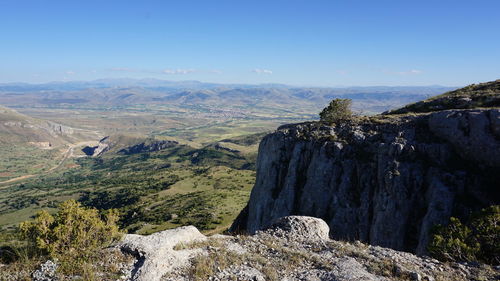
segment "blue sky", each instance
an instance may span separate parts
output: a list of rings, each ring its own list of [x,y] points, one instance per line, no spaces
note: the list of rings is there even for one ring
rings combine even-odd
[[[195,80],[224,83],[280,83],[311,86],[424,85],[440,84],[457,86],[500,78],[500,1],[496,0],[391,0],[373,0],[317,1],[313,0],[221,1],[216,0],[192,1],[107,1],[54,1],[0,0],[0,82],[39,82],[127,77],[134,78],[156,78],[168,80]]]

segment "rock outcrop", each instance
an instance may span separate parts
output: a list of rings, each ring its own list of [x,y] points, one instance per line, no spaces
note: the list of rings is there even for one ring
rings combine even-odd
[[[113,144],[111,141],[109,136],[107,136],[99,140],[99,143],[95,146],[87,146],[82,149],[82,150],[86,155],[95,157],[100,156],[104,153],[108,151],[112,148]]]
[[[177,141],[165,140],[157,140],[153,138],[149,138],[131,137],[123,135],[115,135],[113,136],[107,136],[101,139],[97,146],[88,146],[82,149],[82,150],[86,155],[95,157],[100,156],[109,151],[113,151],[119,154],[127,155],[148,152],[153,152],[162,150],[168,148],[173,147],[179,144]]]
[[[312,217],[302,216],[288,216],[286,217],[280,218],[273,223],[268,229],[272,231],[275,235],[282,236],[278,234],[280,233],[287,236],[292,235],[292,239],[297,240],[329,240],[329,227],[324,220]]]
[[[158,151],[175,146],[179,144],[177,141],[163,140],[157,140],[153,141],[147,141],[136,144],[129,147],[124,148],[118,151],[118,153],[127,154],[125,155],[147,152],[151,152]]]
[[[186,263],[193,256],[193,251],[175,251],[173,247],[180,243],[190,243],[194,241],[201,241],[207,238],[202,234],[193,226],[187,226],[160,232],[147,236],[132,234],[125,235],[119,246],[123,250],[136,256],[137,261],[130,272],[129,280],[138,281],[150,281],[159,280],[166,273],[170,271],[175,267],[181,266]]]
[[[471,280],[480,276],[485,280],[493,280],[499,276],[499,269],[464,264],[450,263],[445,264],[429,258],[421,258],[411,254],[374,246],[370,246],[359,242],[349,243],[331,240],[328,236],[329,228],[322,219],[300,216],[292,216],[278,219],[270,227],[251,236],[234,236],[216,235],[206,238],[193,227],[169,230],[148,236],[126,235],[121,247],[125,252],[134,252],[137,260],[131,276],[123,276],[121,280],[175,281],[204,280],[220,281],[227,280],[255,281],[276,280],[340,281],[375,280]]]
[[[257,166],[257,178],[248,205],[233,225],[232,230],[253,233],[268,226],[278,218],[290,215],[307,215],[324,219],[330,227],[330,236],[336,239],[359,240],[375,245],[424,254],[429,240],[429,231],[434,225],[447,223],[450,216],[466,217],[471,211],[500,202],[498,189],[500,161],[500,109],[484,109],[480,110],[451,110],[425,114],[397,116],[377,116],[360,121],[332,126],[319,122],[314,122],[282,126],[276,132],[265,137],[260,144]]]

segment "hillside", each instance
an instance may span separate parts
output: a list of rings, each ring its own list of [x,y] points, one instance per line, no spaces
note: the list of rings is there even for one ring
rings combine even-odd
[[[95,131],[78,129],[63,125],[53,122],[34,118],[21,114],[14,110],[0,106],[0,147],[1,151],[0,172],[0,183],[17,177],[33,175],[52,169],[58,165],[68,154],[73,152],[72,147],[89,142],[94,141],[99,138],[99,133]]]
[[[395,114],[418,113],[423,113],[451,109],[466,109],[477,108],[500,107],[500,80],[477,84],[473,84],[466,87],[435,96],[426,100],[411,104],[404,107],[386,112],[383,114]]]
[[[51,122],[33,118],[19,113],[17,111],[4,107],[0,106],[0,140],[3,143],[33,143],[33,146],[40,142],[39,146],[43,147],[42,143],[47,143],[46,147],[56,146],[66,144],[76,140],[78,132],[72,128]]]
[[[102,209],[117,208],[122,216],[120,226],[128,232],[145,234],[189,224],[195,225],[204,232],[221,232],[228,228],[247,201],[255,176],[254,169],[258,142],[263,135],[258,134],[223,140],[195,148],[189,145],[160,137],[145,137],[121,135],[107,136],[94,145],[82,148],[89,156],[69,159],[66,169],[3,187],[0,196],[0,232],[8,233],[14,230],[16,224],[27,219],[40,209],[52,209],[61,202],[70,198],[77,199],[86,206]]]

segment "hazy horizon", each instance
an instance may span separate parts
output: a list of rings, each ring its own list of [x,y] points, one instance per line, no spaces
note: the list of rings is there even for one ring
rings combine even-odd
[[[431,88],[433,87],[456,88],[462,87],[467,85],[449,85],[439,84],[417,85],[397,85],[399,84],[391,85],[384,84],[376,85],[344,85],[340,84],[336,85],[318,85],[296,84],[288,84],[275,82],[257,83],[247,83],[243,82],[239,83],[221,83],[208,81],[192,80],[176,80],[153,78],[149,77],[141,78],[119,77],[115,78],[104,77],[102,78],[83,80],[56,80],[44,82],[15,81],[9,82],[0,82],[0,85],[14,85],[18,84],[39,85],[61,84],[64,83],[68,84],[73,83],[111,82],[126,81],[134,82],[149,81],[154,81],[168,83],[176,83],[180,84],[185,83],[192,83],[209,84],[225,86],[270,86],[268,87],[278,86],[302,88],[352,88],[391,87],[427,87]],[[479,81],[477,82],[472,82],[475,84],[489,81]]]

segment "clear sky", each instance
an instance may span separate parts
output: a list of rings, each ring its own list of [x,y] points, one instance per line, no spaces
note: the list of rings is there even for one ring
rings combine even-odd
[[[280,83],[311,86],[422,85],[440,84],[457,86],[500,78],[500,0],[327,0],[323,1],[307,0],[226,1],[210,0],[191,1],[185,0],[168,1],[52,0],[0,0],[0,82],[39,82],[127,77],[134,78],[156,78],[168,80],[195,80],[226,83]]]

